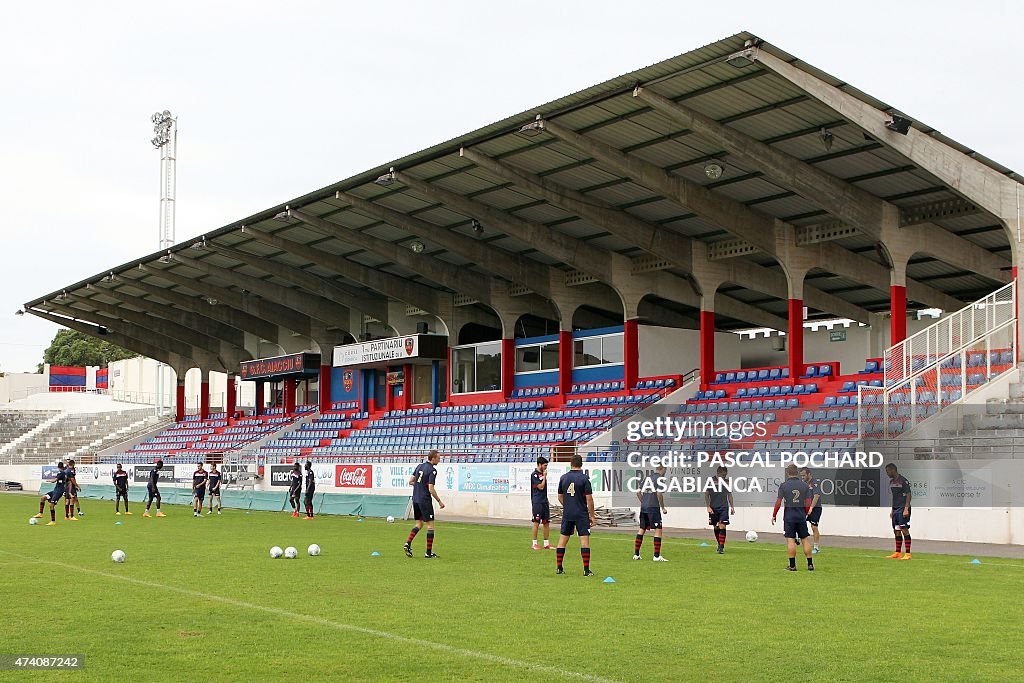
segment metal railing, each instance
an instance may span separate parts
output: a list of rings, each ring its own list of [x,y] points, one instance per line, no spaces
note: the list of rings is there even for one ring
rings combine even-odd
[[[890,348],[885,355],[885,381],[882,387],[858,386],[858,438],[897,438],[946,407],[963,401],[974,392],[1016,367],[1017,347],[1016,288],[1013,282]]]
[[[1015,282],[1011,282],[987,296],[957,311],[889,348],[885,353],[883,367],[886,386],[891,386],[903,381],[922,370],[952,355],[958,350],[971,345],[997,329],[1016,319],[1016,293]]]

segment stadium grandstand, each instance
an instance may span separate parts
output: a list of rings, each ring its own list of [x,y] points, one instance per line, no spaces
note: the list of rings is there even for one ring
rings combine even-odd
[[[970,397],[1009,397],[1009,384],[995,385],[1018,366],[1016,268],[1021,255],[1018,175],[901,111],[745,32],[537,107],[289,201],[26,302],[24,312],[114,343],[170,366],[177,376],[176,422],[109,455],[129,462],[198,461],[248,451],[266,460],[388,458],[434,449],[472,461],[522,461],[582,445],[594,460],[615,457],[609,429],[628,417],[666,404],[673,415],[766,423],[769,429],[746,446],[821,444],[844,447],[866,437],[929,436],[929,425]],[[186,412],[185,374],[194,367],[203,374],[195,412]],[[212,374],[227,375],[222,405],[210,408]],[[237,405],[238,382],[256,383],[253,406]]]

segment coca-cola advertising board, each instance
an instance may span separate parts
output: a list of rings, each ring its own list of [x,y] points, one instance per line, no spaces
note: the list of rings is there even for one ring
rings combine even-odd
[[[372,488],[373,482],[373,465],[337,465],[335,475],[335,486],[339,488]]]

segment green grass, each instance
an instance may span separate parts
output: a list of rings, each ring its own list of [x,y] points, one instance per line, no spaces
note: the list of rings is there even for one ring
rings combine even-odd
[[[188,508],[167,508],[167,518],[116,517],[108,502],[87,501],[83,520],[49,527],[26,524],[38,505],[32,496],[0,495],[0,606],[0,653],[85,654],[85,671],[31,674],[32,680],[229,680],[560,681],[604,679],[622,681],[1002,681],[1019,679],[1024,563],[990,558],[973,567],[965,557],[917,555],[912,562],[886,561],[887,543],[876,552],[827,548],[817,559],[818,572],[785,573],[781,546],[731,541],[722,557],[691,539],[665,539],[666,563],[650,563],[651,541],[646,541],[643,562],[633,562],[630,535],[598,534],[593,543],[594,578],[582,578],[577,540],[570,541],[565,576],[554,575],[554,552],[530,552],[528,529],[439,523],[435,548],[441,559],[423,560],[424,535],[416,539],[416,559],[407,559],[401,551],[410,523],[322,517],[308,523],[280,513],[225,511],[223,516],[195,520]],[[270,546],[296,546],[302,554],[295,561],[269,559]],[[118,547],[128,553],[125,565],[112,564],[109,553]],[[314,541],[324,549],[321,557],[309,558],[304,549]],[[26,679],[29,674],[0,672],[0,679]]]

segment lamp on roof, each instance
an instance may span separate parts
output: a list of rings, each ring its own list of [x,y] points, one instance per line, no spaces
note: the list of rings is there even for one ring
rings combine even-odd
[[[717,180],[722,177],[724,170],[724,164],[723,164],[717,160],[712,160],[704,165],[704,172],[707,177],[712,180]]]
[[[484,229],[482,225],[478,220],[474,218],[471,222],[471,227],[474,233],[478,237],[483,237]]]
[[[834,134],[828,129],[824,127],[820,129],[819,136],[826,151],[830,151],[833,145],[834,141]]]
[[[395,169],[394,167],[391,167],[388,172],[380,176],[374,181],[376,185],[384,186],[388,186],[394,183],[397,179]]]
[[[290,214],[287,206],[284,210],[274,215],[273,218],[275,221],[284,222],[288,222],[290,218]]]
[[[912,124],[911,120],[892,113],[891,118],[884,124],[886,128],[899,134],[907,135]]]
[[[527,137],[534,137],[541,134],[544,129],[544,122],[541,114],[537,114],[534,122],[523,125],[518,132]]]
[[[423,252],[425,249],[425,244],[419,240],[415,240],[409,243],[409,247],[413,252],[418,254]]]

